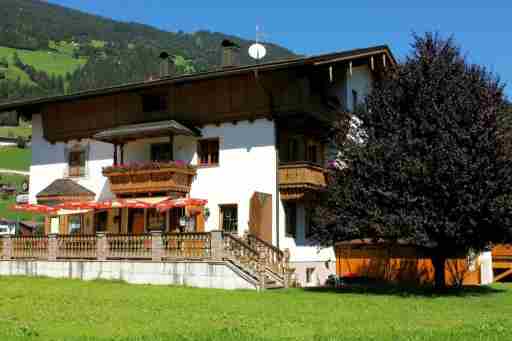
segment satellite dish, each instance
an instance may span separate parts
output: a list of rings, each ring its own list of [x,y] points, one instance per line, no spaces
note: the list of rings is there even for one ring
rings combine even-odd
[[[249,49],[249,53],[250,57],[256,60],[260,60],[264,58],[266,55],[266,49],[263,44],[258,43],[254,43],[256,44],[251,45]]]

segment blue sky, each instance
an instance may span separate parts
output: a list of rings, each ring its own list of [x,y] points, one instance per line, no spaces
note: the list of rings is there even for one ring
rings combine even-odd
[[[170,31],[182,30],[188,32],[204,29],[237,35],[249,39],[254,39],[256,24],[262,27],[266,40],[283,45],[297,53],[309,55],[387,43],[399,60],[410,51],[411,32],[437,31],[447,36],[452,34],[472,62],[484,65],[499,75],[502,80],[507,83],[507,97],[512,98],[512,9],[512,1],[445,1],[432,0],[425,2],[395,0],[386,2],[365,0],[351,1],[291,1],[287,0],[231,1],[121,0],[51,0],[51,2],[119,20],[140,22]]]

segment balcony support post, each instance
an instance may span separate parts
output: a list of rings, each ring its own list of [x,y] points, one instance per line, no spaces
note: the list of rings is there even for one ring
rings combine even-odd
[[[114,166],[117,166],[118,164],[118,146],[116,142],[114,145],[114,151],[113,156]]]
[[[124,149],[125,143],[121,143],[120,146],[120,160],[122,166],[124,163]]]

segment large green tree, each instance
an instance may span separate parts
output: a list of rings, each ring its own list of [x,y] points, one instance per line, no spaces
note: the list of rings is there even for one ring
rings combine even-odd
[[[508,159],[500,156],[497,129],[497,118],[505,115],[503,88],[497,78],[482,67],[468,63],[452,39],[443,39],[433,33],[414,37],[413,50],[404,62],[378,80],[365,102],[356,112],[347,139],[347,129],[338,128],[334,143],[340,153],[330,172],[330,185],[315,220],[314,233],[316,239],[327,245],[340,241],[362,238],[384,239],[393,242],[401,241],[429,249],[435,270],[435,283],[438,288],[445,286],[444,270],[446,259],[453,255],[482,250],[492,243],[505,241],[511,237],[512,212],[510,205],[510,192],[512,188],[512,168]]]

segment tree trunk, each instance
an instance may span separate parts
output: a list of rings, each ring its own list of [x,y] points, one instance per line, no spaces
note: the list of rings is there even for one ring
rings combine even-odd
[[[445,270],[446,256],[442,255],[436,255],[431,258],[434,269],[434,279],[435,289],[438,290],[442,290],[446,288],[445,275]]]

